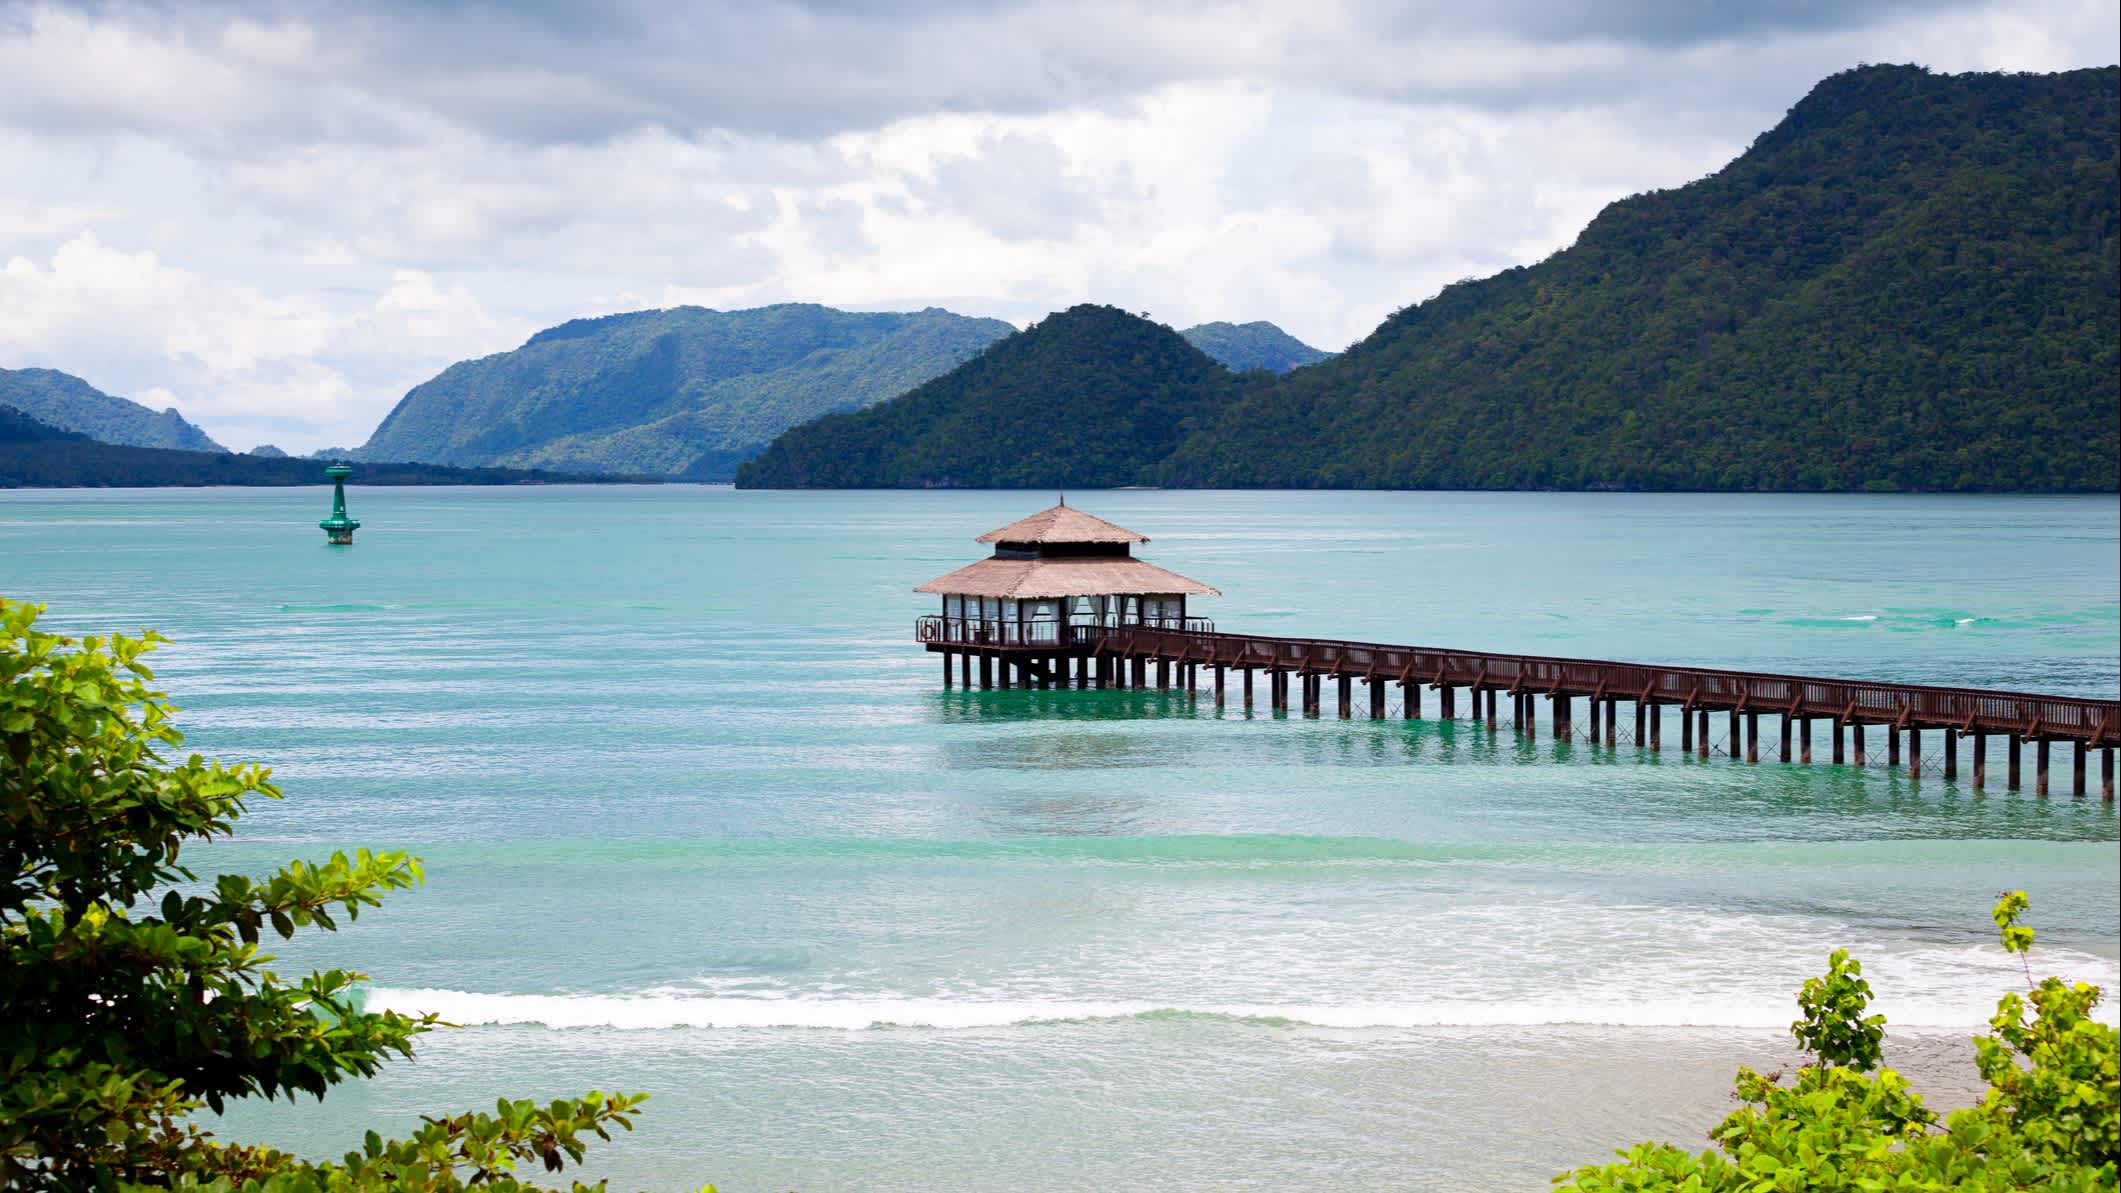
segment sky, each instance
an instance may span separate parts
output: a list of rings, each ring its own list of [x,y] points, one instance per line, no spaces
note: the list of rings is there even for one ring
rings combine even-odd
[[[1714,173],[1824,77],[1866,62],[1916,62],[1940,71],[2067,69],[2113,63],[2121,25],[2115,0],[1405,0],[876,0],[691,5],[665,2],[47,3],[0,0],[0,368],[54,367],[156,408],[173,406],[231,448],[358,446],[407,390],[456,361],[504,351],[565,318],[687,303],[728,310],[796,300],[858,310],[945,309],[1024,323],[1079,302],[1110,303],[1172,325],[1267,319],[1319,348],[1340,349],[1450,282],[1536,261],[1567,245],[1606,203]]]

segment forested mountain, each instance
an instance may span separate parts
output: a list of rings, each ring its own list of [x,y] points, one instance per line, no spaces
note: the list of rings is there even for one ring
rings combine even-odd
[[[60,441],[85,441],[87,437],[77,432],[62,430],[32,416],[11,405],[0,403],[0,445],[6,445]]]
[[[1195,326],[1180,333],[1189,343],[1236,372],[1259,369],[1282,373],[1326,359],[1332,354],[1316,349],[1290,335],[1271,322],[1257,321],[1239,325],[1218,321]]]
[[[499,464],[587,472],[643,473],[721,479],[783,429],[832,411],[855,409],[902,392],[952,368],[1013,329],[1000,320],[967,318],[934,308],[914,313],[849,313],[806,303],[727,312],[685,307],[577,320],[540,332],[517,350],[457,364],[409,392],[356,455],[366,459],[413,459],[463,465]]]
[[[1913,67],[1865,67],[1828,78],[1733,164],[1699,183],[1617,202],[1598,216],[1572,247],[1537,265],[1458,286],[1394,316],[1358,346],[1245,401],[1174,454],[1161,478],[1182,485],[1509,488],[2113,490],[2121,473],[2121,290],[2117,290],[2117,144],[2121,144],[2121,72],[2111,68],[2054,75],[1935,75]]]
[[[1399,313],[1345,353],[1277,379],[1229,386],[1188,382],[1183,416],[1159,418],[1155,437],[1084,418],[1092,392],[1168,392],[1169,359],[1136,361],[1127,348],[1079,342],[1072,356],[1029,361],[997,348],[901,400],[788,432],[739,481],[759,485],[1075,485],[1138,482],[1188,486],[2113,491],[2121,479],[2121,69],[2048,75],[1935,75],[1916,67],[1864,67],[1827,78],[1735,162],[1703,181],[1609,205],[1572,246],[1537,264],[1456,286]],[[1096,379],[1052,376],[1077,356],[1095,365]],[[1068,436],[1096,436],[1094,451],[1071,452]],[[1101,330],[1140,336],[1106,313]]]
[[[214,452],[227,450],[171,408],[158,413],[138,403],[100,391],[79,377],[50,369],[34,368],[14,370],[0,369],[0,401],[52,427],[76,432],[106,443]]]
[[[1082,305],[1057,314],[1000,342],[960,367],[898,398],[860,411],[833,415],[785,433],[738,471],[738,484],[753,487],[1112,486],[1138,482],[1186,436],[1265,374],[1235,375],[1168,328],[1111,307]]]

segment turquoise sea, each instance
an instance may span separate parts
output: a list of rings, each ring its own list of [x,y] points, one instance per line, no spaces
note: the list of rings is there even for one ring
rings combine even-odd
[[[1693,1145],[1726,1110],[1733,1068],[1785,1064],[1794,989],[1842,945],[1861,956],[1890,1021],[1895,1058],[1951,1099],[1971,1085],[1965,1042],[2020,974],[1994,946],[1987,910],[2000,888],[2030,890],[2042,969],[2121,982],[2121,842],[2114,805],[2062,793],[2046,798],[1927,776],[1849,767],[1736,763],[1639,752],[1427,721],[1280,717],[1148,692],[947,692],[910,629],[933,606],[910,588],[982,554],[973,537],[1050,503],[1048,493],[753,493],[714,488],[361,489],[355,548],[323,546],[324,489],[0,492],[0,593],[49,603],[48,624],[76,633],[154,626],[172,638],[157,668],[200,752],[269,762],[287,791],[198,861],[248,871],[359,844],[419,852],[430,880],[342,933],[282,948],[283,968],[349,964],[371,974],[370,1004],[438,1011],[457,1024],[378,1080],[316,1102],[237,1110],[217,1130],[329,1155],[429,1114],[599,1088],[653,1091],[640,1131],[593,1151],[589,1173],[628,1187],[728,1190],[1542,1189],[1551,1174],[1647,1136]],[[2121,690],[2121,505],[2113,498],[1097,492],[1070,502],[1153,537],[1141,555],[1224,590],[1196,610],[1235,630],[2114,696]]]

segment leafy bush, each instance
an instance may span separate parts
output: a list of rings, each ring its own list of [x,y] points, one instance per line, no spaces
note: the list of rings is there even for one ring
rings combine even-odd
[[[196,1111],[242,1097],[315,1095],[348,1078],[371,1076],[390,1056],[411,1056],[413,1038],[437,1025],[434,1017],[360,1011],[349,996],[361,974],[332,970],[288,982],[267,968],[262,935],[329,930],[422,878],[418,860],[399,853],[336,854],[321,864],[294,862],[264,880],[225,874],[204,883],[179,861],[184,844],[229,835],[249,797],[281,798],[266,768],[175,756],[182,739],[143,659],[162,639],[154,634],[69,639],[34,628],[43,607],[0,599],[0,1167],[0,1188],[27,1189],[155,1187],[280,1190],[531,1188],[514,1174],[519,1163],[558,1171],[614,1126],[629,1129],[644,1095],[594,1093],[544,1106],[503,1100],[493,1112],[429,1118],[410,1140],[386,1142],[373,1133],[341,1162],[313,1163],[267,1147],[219,1143],[193,1121]]]
[[[1709,1134],[1717,1148],[1694,1155],[1667,1144],[1646,1143],[1620,1154],[1620,1163],[1582,1168],[1555,1178],[1566,1189],[1586,1192],[1629,1191],[1936,1190],[2113,1190],[2121,1157],[2121,1081],[2117,1081],[2117,1032],[2089,1017],[2102,992],[2092,985],[2045,978],[2025,997],[2010,991],[2000,999],[1990,1035],[1976,1039],[1977,1065],[1989,1088],[1980,1103],[1940,1119],[1897,1072],[1880,1066],[1884,1017],[1865,1014],[1871,992],[1856,961],[1836,950],[1826,975],[1806,982],[1792,1033],[1815,1061],[1799,1070],[1792,1086],[1742,1067],[1735,1082],[1742,1105]],[[2033,945],[2034,931],[2018,922],[2028,904],[2024,892],[2010,892],[1993,912],[2006,950],[2023,957]]]

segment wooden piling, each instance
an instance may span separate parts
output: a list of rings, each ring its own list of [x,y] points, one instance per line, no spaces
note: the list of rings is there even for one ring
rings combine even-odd
[[[1225,706],[1226,687],[1225,665],[1216,664],[1213,669],[1213,678],[1215,706],[1219,709]]]
[[[1661,753],[1661,743],[1662,707],[1657,701],[1650,701],[1647,708],[1649,743],[1650,750],[1654,753]]]
[[[1617,747],[1617,724],[1618,716],[1617,699],[1613,697],[1607,697],[1605,703],[1605,745],[1609,748]]]
[[[1697,757],[1704,759],[1708,758],[1711,752],[1710,729],[1710,715],[1708,710],[1704,708],[1697,713],[1696,736]]]
[[[2101,750],[2100,772],[2101,776],[2101,794],[2103,802],[2115,802],[2115,773],[2113,749],[2109,747]]]
[[[1813,762],[1812,749],[1812,718],[1800,716],[1799,721],[1800,753],[1799,760],[1801,764],[1808,765]]]
[[[1493,736],[1497,731],[1497,718],[1498,696],[1497,689],[1489,688],[1486,692],[1486,723],[1488,731]]]
[[[1338,678],[1337,689],[1337,709],[1340,719],[1351,719],[1353,711],[1352,690],[1352,676],[1343,672]]]
[[[1524,713],[1521,725],[1523,733],[1527,740],[1537,740],[1537,717],[1536,694],[1528,691],[1522,695]]]
[[[1690,706],[1681,705],[1681,751],[1683,755],[1694,753],[1694,712]]]
[[[2072,794],[2076,796],[2084,796],[2087,790],[2087,748],[2084,742],[2078,741],[2072,744],[2073,766]]]
[[[1792,748],[1792,718],[1786,714],[1779,716],[1779,748],[1778,757],[1780,761],[1786,764],[1793,761]]]
[[[1599,743],[1602,738],[1601,706],[1602,700],[1595,695],[1588,700],[1589,735],[1591,744],[1595,745]]]
[[[1372,720],[1380,720],[1385,718],[1387,702],[1385,680],[1373,676],[1369,679],[1368,684],[1370,710],[1369,715]]]
[[[2016,733],[2012,733],[2007,736],[2008,745],[2007,756],[2007,790],[2017,790],[2021,788],[2021,771],[2022,737]]]
[[[1242,683],[1242,697],[1244,709],[1249,712],[1254,708],[1254,690],[1253,669],[1245,666],[1241,669]]]
[[[1987,733],[1976,733],[1973,738],[1971,783],[1974,790],[1979,791],[1985,789],[1987,750]]]
[[[1303,712],[1306,717],[1319,717],[1322,697],[1322,676],[1312,673],[1304,673],[1303,678]]]
[[[1854,766],[1861,767],[1867,764],[1867,735],[1862,721],[1850,721],[1849,732],[1851,740],[1851,759]]]
[[[1401,685],[1403,705],[1403,718],[1409,720],[1422,720],[1422,685],[1417,681],[1402,681]]]
[[[1844,741],[1845,735],[1843,731],[1846,723],[1837,718],[1833,723],[1832,734],[1833,738],[1832,761],[1833,765],[1841,765],[1845,763],[1846,758]]]
[[[2042,797],[2049,796],[2050,762],[2050,740],[2042,736],[2036,743],[2036,795]]]
[[[1889,768],[1897,768],[1900,762],[1900,733],[1897,727],[1888,723],[1886,733],[1888,752],[1887,763]],[[1909,734],[1912,739],[1919,731],[1910,728]]]
[[[1744,737],[1742,715],[1734,708],[1728,715],[1728,754],[1735,761],[1742,757]]]
[[[1645,729],[1646,715],[1646,702],[1638,698],[1634,703],[1634,741],[1640,747],[1646,743]]]
[[[1746,756],[1747,762],[1757,764],[1759,760],[1758,739],[1758,713],[1748,712],[1746,716]]]
[[[1557,693],[1550,697],[1553,733],[1557,743],[1565,743],[1571,738],[1573,731],[1573,696]]]
[[[1456,717],[1455,694],[1455,688],[1449,685],[1440,685],[1440,706],[1439,717],[1445,720],[1452,720]]]
[[[1908,732],[1908,774],[1911,779],[1919,779],[1921,767],[1921,734],[1919,730],[1911,728]]]
[[[1943,777],[1948,780],[1955,779],[1958,772],[1957,759],[1959,734],[1957,730],[1945,729],[1943,736]]]

